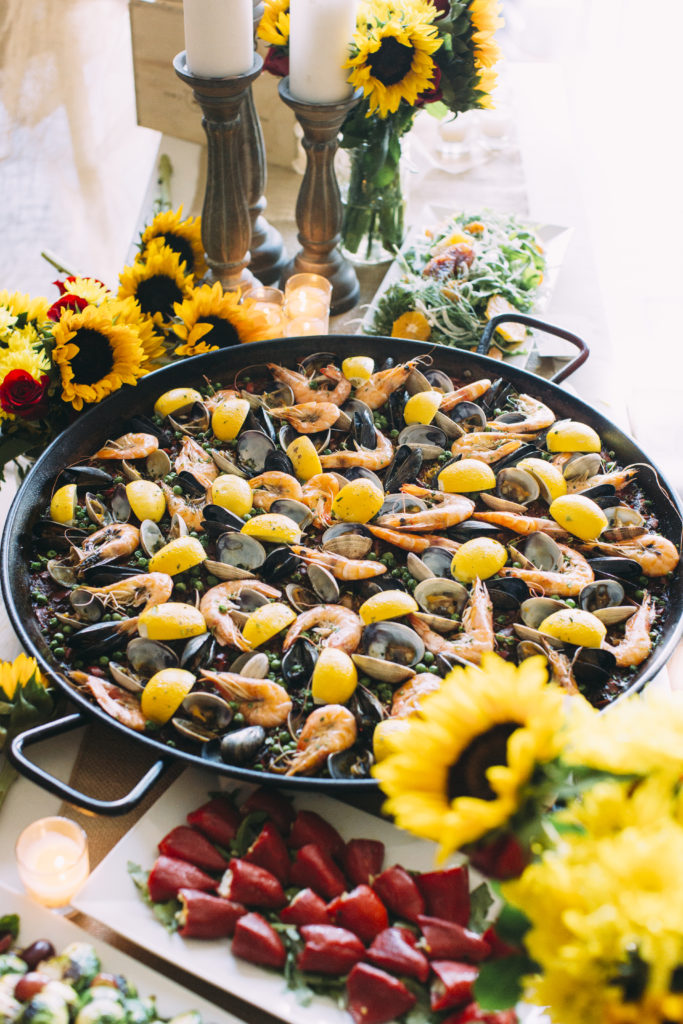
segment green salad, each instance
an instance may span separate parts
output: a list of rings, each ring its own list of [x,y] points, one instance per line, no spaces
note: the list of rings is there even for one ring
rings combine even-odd
[[[541,243],[533,231],[516,217],[488,211],[479,215],[459,213],[453,216],[435,232],[426,233],[425,238],[397,256],[403,275],[379,299],[370,324],[364,327],[365,334],[401,337],[428,341],[453,347],[471,349],[477,346],[487,321],[500,313],[527,312],[532,309],[538,289],[543,280],[546,264]],[[495,333],[494,343],[504,352],[518,351],[526,336],[526,327],[518,324],[506,324]]]

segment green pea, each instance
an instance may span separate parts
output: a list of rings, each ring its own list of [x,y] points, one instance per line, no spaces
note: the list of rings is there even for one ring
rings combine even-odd
[[[31,570],[35,572],[40,571],[42,567],[40,562],[31,562],[30,565]]]
[[[64,657],[65,653],[65,649],[61,646],[58,646],[53,649],[54,656],[59,657]]]
[[[428,666],[423,662],[419,662],[415,667],[415,672],[418,674],[428,671]]]
[[[174,494],[179,496],[183,494],[183,490],[181,486],[177,484],[173,486],[173,492]]]
[[[187,588],[185,583],[181,581],[175,584],[175,588],[179,593],[183,593],[185,592]]]
[[[106,655],[102,655],[98,660],[100,666],[104,667],[108,666],[109,662],[109,657]]]
[[[431,651],[426,651],[422,661],[428,666],[433,664],[435,660],[435,656]]]
[[[216,586],[219,582],[218,578],[210,574],[206,578],[207,585],[211,587]]]
[[[244,715],[240,712],[236,712],[233,717],[233,723],[236,725],[241,725],[245,723]]]
[[[63,632],[59,631],[61,632],[56,632],[53,637],[53,640],[60,642],[64,640],[64,636]]]
[[[68,625],[64,625],[62,628],[62,632],[63,632],[65,636],[69,636],[73,632],[73,628],[72,627]]]
[[[57,557],[57,553],[55,550],[51,549],[47,552],[47,557],[48,559],[52,559]]]
[[[282,663],[280,659],[276,657],[271,663],[272,667],[275,672],[277,672],[281,669]]]

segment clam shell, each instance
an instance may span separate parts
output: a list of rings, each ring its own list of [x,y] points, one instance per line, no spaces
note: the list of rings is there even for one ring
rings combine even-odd
[[[266,557],[266,551],[262,544],[256,539],[245,534],[234,532],[222,533],[216,542],[216,553],[219,561],[236,568],[252,572],[258,569],[264,564]]]
[[[281,514],[286,516],[298,524],[302,531],[310,525],[314,518],[313,513],[306,505],[293,499],[286,498],[284,499],[278,499],[272,503],[269,512],[276,514]]]
[[[137,469],[135,465],[124,460],[121,460],[121,470],[123,475],[130,481],[138,480],[143,478],[142,473]]]
[[[562,562],[562,554],[556,542],[547,534],[540,532],[536,532],[516,540],[515,544],[508,544],[509,549],[517,560],[528,563],[527,567],[536,568],[542,571],[555,571]]]
[[[602,465],[602,461],[599,453],[581,453],[572,456],[563,466],[563,476],[568,480],[584,478],[582,479],[588,479],[600,473]]]
[[[97,496],[87,491],[84,502],[90,520],[98,526],[103,527],[113,522],[113,516],[111,512]]]
[[[424,612],[415,612],[414,615],[422,621],[432,630],[443,635],[447,635],[459,629],[459,622],[443,616]]]
[[[167,543],[167,542],[157,524],[154,520],[144,519],[140,526],[140,545],[146,555],[150,557],[157,551]]]
[[[307,571],[307,575],[309,582],[319,599],[327,604],[336,604],[340,595],[340,588],[334,576],[326,568],[313,564],[309,564]]]
[[[631,605],[626,606],[613,606],[597,609],[592,613],[607,626],[614,625],[628,620],[637,610],[636,606]]]
[[[539,498],[540,492],[538,482],[531,473],[513,466],[502,469],[497,473],[497,480],[496,493],[503,499],[526,505]]]
[[[397,493],[386,494],[382,507],[381,507],[378,515],[401,513],[409,513],[426,510],[427,506],[423,499],[409,494]]]
[[[116,662],[109,661],[108,668],[111,676],[118,685],[131,692],[138,693],[144,689],[145,681],[135,675]]]
[[[405,625],[391,620],[385,620],[368,625],[364,628],[361,639],[362,653],[374,658],[382,659],[388,662],[394,662],[406,666],[413,666],[421,661],[425,652],[424,643],[416,632]]]
[[[565,602],[545,597],[530,597],[521,604],[520,610],[522,621],[525,625],[533,629],[537,629],[544,620],[550,615],[557,611],[568,608]]]
[[[436,545],[427,548],[422,552],[421,557],[422,563],[438,577],[451,578],[451,566],[454,554],[452,550]]]
[[[270,669],[268,658],[266,654],[262,652],[252,652],[248,651],[239,655],[231,664],[230,671],[245,676],[252,678],[262,679],[266,678]]]
[[[137,674],[146,679],[165,668],[174,668],[178,666],[179,660],[175,652],[169,647],[159,641],[139,637],[130,640],[126,648],[126,654],[128,661]]]
[[[581,608],[595,614],[598,610],[621,605],[624,598],[624,588],[618,580],[597,580],[586,585],[580,592],[578,601]]]
[[[162,478],[171,472],[172,467],[170,458],[166,452],[160,448],[150,454],[145,461],[147,474],[152,480]]]
[[[374,541],[371,533],[363,524],[351,523],[338,523],[328,529],[323,533],[321,543],[324,550],[353,559],[363,559],[372,548]]]
[[[422,611],[434,615],[446,617],[450,620],[451,616],[460,613],[469,599],[469,592],[463,585],[452,579],[435,577],[421,581],[416,587],[413,594]]]
[[[563,647],[563,643],[552,636],[541,633],[538,629],[530,627],[520,623],[514,623],[513,628],[517,636],[522,640],[529,640],[541,645],[544,642],[550,646],[559,649]]]
[[[367,676],[382,681],[392,683],[398,683],[405,682],[416,674],[411,667],[362,654],[355,653],[351,656],[358,669]]]
[[[417,424],[411,424],[403,429],[399,434],[397,441],[398,446],[405,444],[411,447],[417,447],[421,449],[424,459],[429,460],[437,458],[447,450],[448,440],[444,431],[431,425]]]
[[[483,491],[479,495],[481,499],[487,506],[496,511],[506,511],[526,514],[527,511],[526,506],[517,502],[502,498],[498,495],[489,492]]]
[[[77,579],[75,573],[75,566],[63,563],[56,559],[50,559],[47,563],[46,567],[49,574],[52,579],[61,586],[66,587],[72,587],[77,585]]]
[[[228,453],[217,449],[211,449],[210,453],[215,464],[222,472],[235,475],[241,478],[247,478],[248,474],[241,468],[237,464]]]
[[[104,606],[102,602],[98,597],[82,587],[78,587],[69,593],[69,600],[74,611],[79,619],[83,622],[99,622],[104,614]]]
[[[430,580],[436,577],[436,573],[424,563],[422,559],[413,552],[409,552],[406,559],[406,566],[413,578],[422,581]]]
[[[285,591],[288,601],[298,612],[302,612],[318,605],[320,600],[317,594],[310,589],[302,586],[297,583],[290,583],[285,586]]]
[[[253,572],[222,562],[207,559],[203,564],[210,574],[223,581],[230,581],[246,579],[256,579],[257,577]]]

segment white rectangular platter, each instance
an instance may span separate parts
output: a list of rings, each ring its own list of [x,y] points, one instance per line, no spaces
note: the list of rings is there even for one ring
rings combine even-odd
[[[52,943],[58,953],[67,945],[74,942],[87,942],[95,948],[101,960],[103,971],[122,975],[135,986],[142,997],[155,996],[160,1017],[167,1018],[196,1009],[201,1013],[203,1024],[239,1024],[238,1018],[224,1011],[104,942],[94,938],[66,918],[48,910],[21,894],[11,890],[0,884],[0,916],[7,914],[18,914],[20,919],[19,945],[24,947],[39,939],[47,939]]]

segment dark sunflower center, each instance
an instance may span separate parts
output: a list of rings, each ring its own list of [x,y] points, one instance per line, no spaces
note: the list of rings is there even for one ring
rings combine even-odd
[[[192,273],[194,269],[194,253],[190,241],[182,236],[173,234],[165,234],[157,237],[162,238],[164,242],[174,253],[178,254],[181,260],[185,261],[188,273]]]
[[[388,86],[394,85],[403,80],[411,69],[414,51],[413,47],[401,44],[391,35],[382,40],[380,47],[376,52],[368,56],[368,61],[374,78],[378,79],[383,85]]]
[[[483,800],[493,800],[496,796],[485,775],[486,770],[493,765],[506,765],[507,743],[512,733],[521,726],[516,723],[501,723],[478,736],[464,749],[457,762],[450,768],[448,776],[448,796],[449,800],[467,796]]]
[[[201,339],[211,346],[217,345],[221,349],[235,345],[240,343],[240,337],[238,331],[230,321],[214,315],[209,315],[202,318],[202,323],[210,323],[213,329]]]
[[[79,351],[70,361],[74,377],[74,384],[91,386],[106,376],[114,367],[114,356],[109,339],[103,334],[96,330],[88,328],[80,328],[71,342],[78,346]]]
[[[159,312],[168,317],[173,314],[173,303],[182,301],[182,291],[173,279],[163,274],[159,274],[140,281],[137,288],[137,298],[143,312],[149,315]]]

